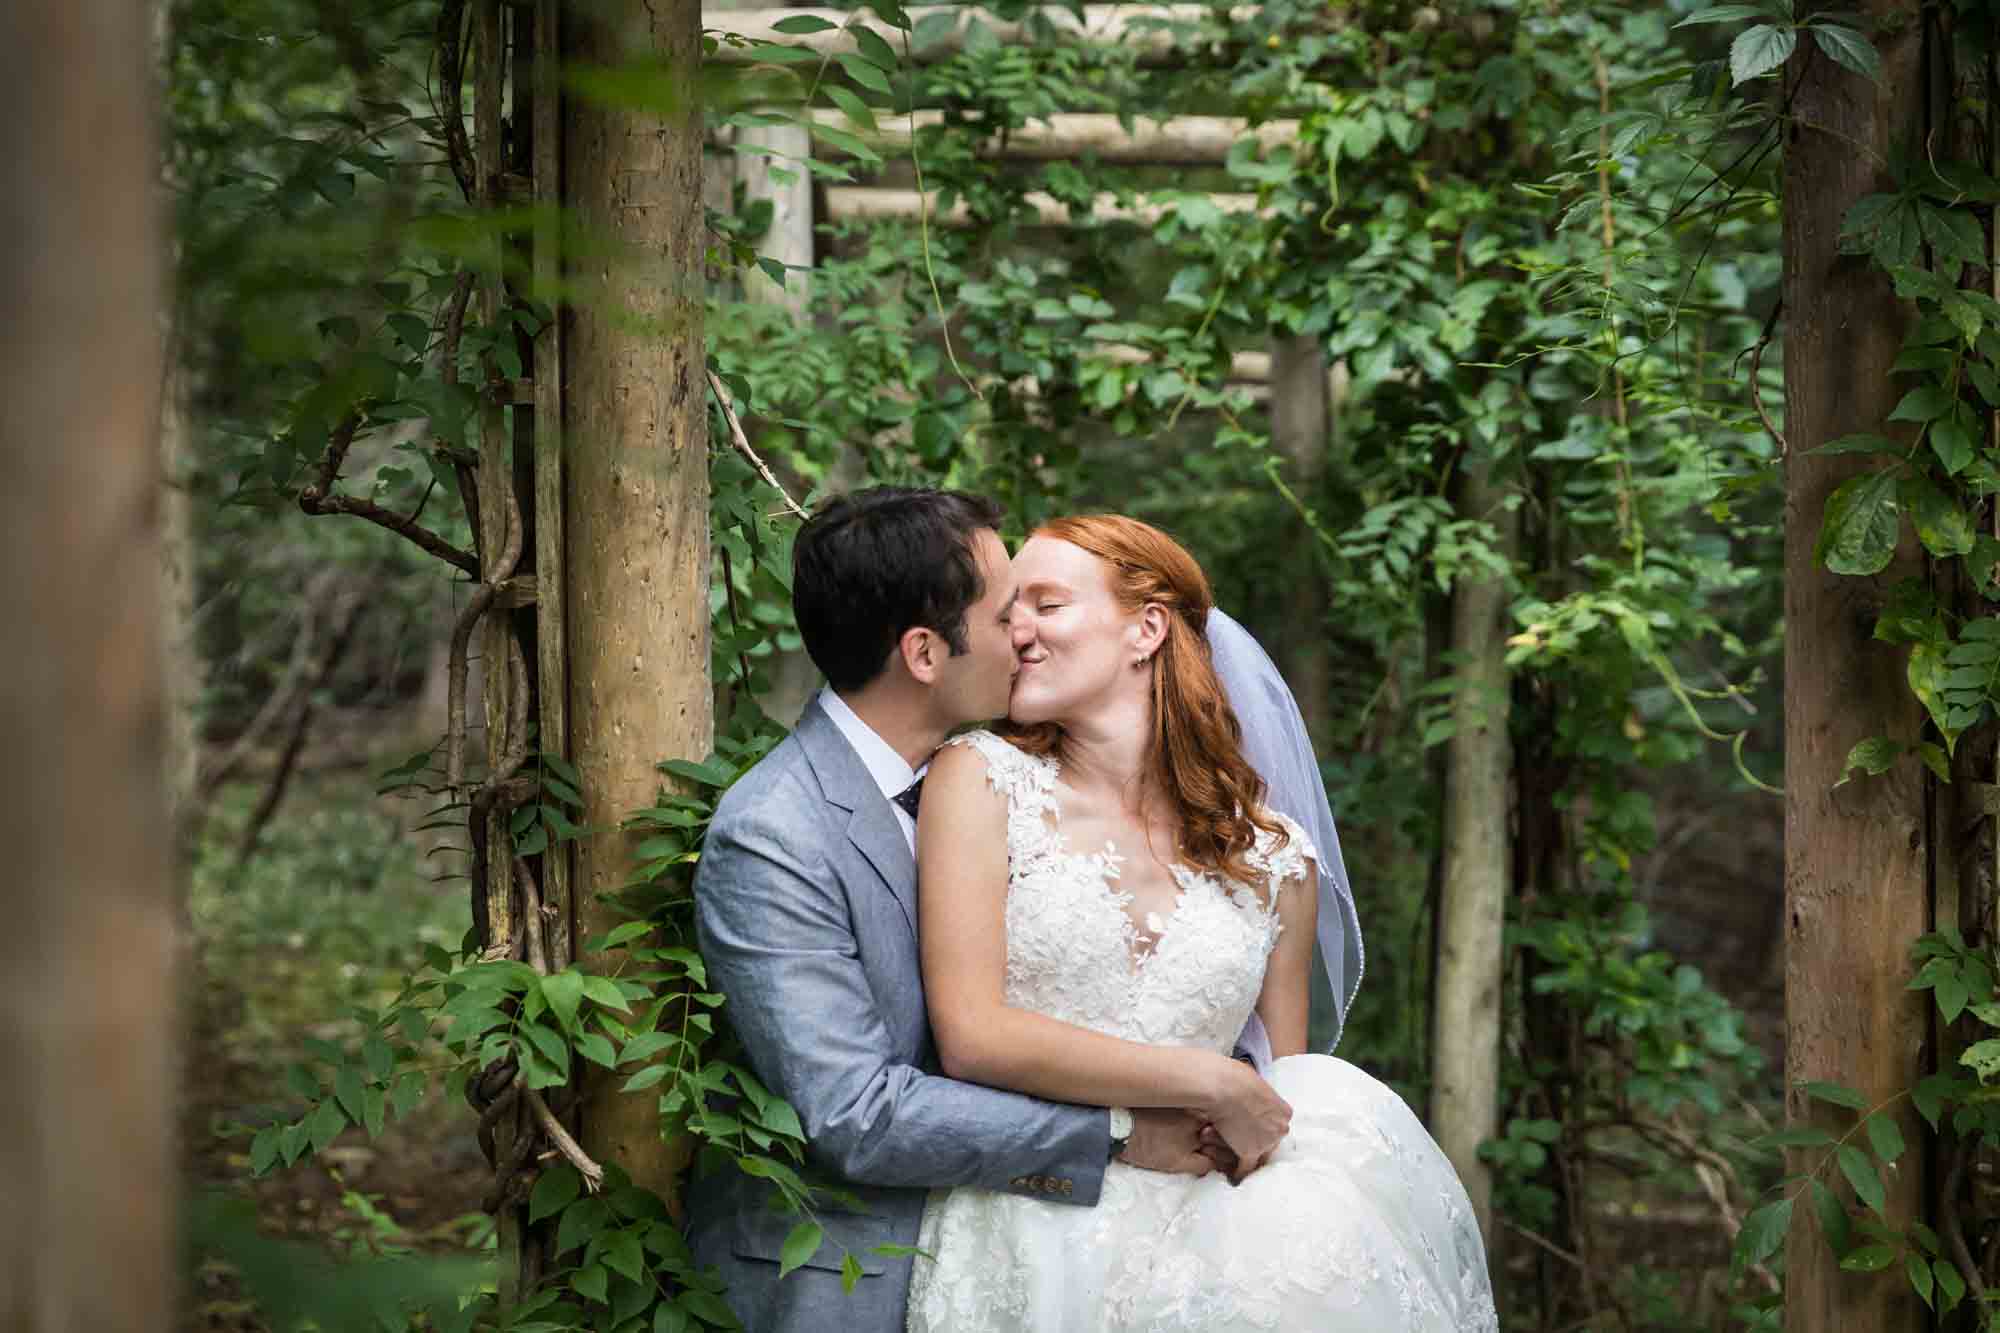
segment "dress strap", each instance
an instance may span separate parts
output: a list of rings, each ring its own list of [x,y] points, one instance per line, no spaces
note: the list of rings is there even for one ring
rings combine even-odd
[[[988,779],[993,789],[1008,800],[1009,853],[1017,863],[1060,849],[1060,838],[1055,829],[1055,786],[1059,765],[1050,757],[1030,755],[990,731],[980,729],[952,738],[947,744],[967,746],[977,751],[986,761]]]

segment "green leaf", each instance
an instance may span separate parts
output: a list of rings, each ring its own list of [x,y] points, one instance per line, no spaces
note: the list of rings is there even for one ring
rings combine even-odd
[[[350,1065],[344,1065],[336,1073],[334,1089],[336,1099],[349,1118],[357,1123],[362,1120],[363,1100],[363,1081],[360,1070]]]
[[[1724,4],[1696,12],[1675,24],[1675,28],[1705,24],[1711,24],[1765,17],[1768,12],[1764,7],[1746,4]]]
[[[1870,1143],[1877,1156],[1885,1165],[1892,1164],[1905,1150],[1905,1141],[1899,1126],[1891,1116],[1881,1111],[1867,1117],[1865,1124]]]
[[[862,1266],[856,1257],[851,1252],[843,1255],[841,1270],[841,1280],[844,1293],[851,1293],[864,1274]]]
[[[781,1250],[780,1279],[804,1264],[816,1254],[823,1240],[823,1231],[820,1225],[810,1220],[797,1225],[788,1233]]]
[[[1969,553],[1973,548],[1977,533],[1973,521],[1958,504],[1927,476],[1914,472],[1903,484],[1903,500],[1919,538],[1930,553],[1942,557],[1957,557]],[[1932,432],[1934,446],[1937,436],[1954,423],[1939,422]]]
[[[1941,1313],[1949,1312],[1963,1299],[1966,1289],[1965,1282],[1952,1262],[1942,1259],[1933,1262],[1932,1268],[1941,1300],[1938,1307]]]
[[[1911,1283],[1927,1306],[1933,1306],[1933,1276],[1929,1263],[1920,1255],[1912,1253],[1905,1256],[1906,1273]]]
[[[542,995],[567,1031],[574,1032],[577,1027],[577,1014],[585,989],[585,978],[572,967],[539,979]]]
[[[1859,1247],[1852,1251],[1841,1260],[1840,1266],[1844,1271],[1859,1272],[1876,1272],[1888,1268],[1896,1256],[1895,1248],[1886,1245],[1876,1244]]]
[[[571,1287],[581,1295],[601,1303],[606,1302],[608,1297],[608,1272],[602,1264],[592,1264],[579,1271],[571,1280]]]
[[[333,1142],[347,1125],[347,1118],[332,1098],[321,1102],[307,1123],[310,1143],[315,1153],[321,1152]]]
[[[689,1313],[679,1305],[671,1301],[665,1301],[656,1306],[652,1327],[653,1333],[689,1333],[692,1327]]]
[[[636,1281],[642,1279],[645,1272],[645,1260],[639,1235],[631,1229],[623,1229],[610,1236],[603,1250],[603,1262],[612,1269]]]
[[[1868,433],[1856,433],[1839,438],[1806,452],[1815,455],[1871,454],[1899,455],[1905,452],[1902,446],[1878,434]],[[1586,446],[1588,452],[1595,453],[1595,448]]]
[[[618,1063],[617,1053],[609,1039],[599,1033],[582,1033],[575,1039],[576,1051],[587,1059],[607,1069],[615,1068]]]
[[[1977,453],[1971,434],[1955,417],[1935,421],[1929,429],[1927,437],[1932,449],[1949,475],[1956,476],[1971,464]]]
[[[1862,576],[1875,574],[1886,568],[1892,558],[1900,531],[1900,519],[1897,506],[1897,469],[1888,469],[1852,478],[1838,488],[1826,503],[1816,556],[1833,573]]]
[[[533,1224],[556,1214],[580,1196],[582,1183],[580,1173],[567,1163],[560,1163],[545,1170],[536,1182],[529,1201],[529,1223]]]
[[[882,161],[878,153],[865,142],[856,136],[845,131],[814,121],[808,124],[810,134],[842,152],[872,163]]]
[[[1890,414],[1889,420],[1922,423],[1950,415],[1957,403],[1955,396],[1935,384],[1924,384],[1907,392]]]
[[[871,109],[862,99],[849,90],[836,84],[828,84],[824,90],[827,95],[855,126],[867,133],[878,133],[878,125]]]
[[[267,1125],[254,1136],[250,1151],[250,1162],[253,1175],[261,1176],[276,1164],[279,1156],[281,1131],[279,1126]]]
[[[796,36],[834,30],[839,26],[824,18],[813,15],[798,15],[783,19],[773,25],[774,30],[783,34]]]
[[[1790,1225],[1793,1202],[1791,1198],[1782,1198],[1753,1210],[1744,1220],[1736,1241],[1732,1262],[1733,1271],[1740,1273],[1745,1268],[1762,1262],[1776,1251],[1783,1242]]]
[[[599,1005],[623,1012],[629,1012],[629,1005],[624,995],[610,978],[587,974],[583,980],[583,994]]]
[[[422,1071],[412,1070],[398,1076],[391,1095],[392,1108],[399,1119],[408,1114],[422,1101],[428,1089],[428,1078]]]
[[[1906,667],[1906,678],[1912,691],[1924,705],[1945,740],[1948,753],[1952,750],[1962,726],[1953,726],[1943,693],[1950,669],[1943,646],[1933,641],[1922,641],[1913,645]]]
[[[893,74],[898,68],[900,63],[896,53],[889,43],[871,28],[860,24],[850,25],[849,31],[862,58],[886,74]]]
[[[1878,776],[1891,768],[1903,752],[1903,745],[1886,737],[1870,737],[1856,744],[1849,752],[1839,780],[1833,785],[1837,788],[1850,780],[1850,776],[1857,768],[1869,776]]]
[[[1812,1204],[1822,1237],[1837,1259],[1848,1247],[1851,1239],[1852,1224],[1849,1215],[1831,1189],[1815,1174],[1809,1180],[1809,1191],[1812,1196]]]
[[[1880,1216],[1883,1212],[1885,1203],[1885,1191],[1875,1164],[1859,1149],[1849,1144],[1842,1144],[1836,1150],[1836,1162],[1861,1201]]]
[[[835,58],[848,75],[864,87],[886,96],[893,96],[893,91],[890,82],[882,70],[855,53],[839,52]]]
[[[1868,40],[1854,29],[1831,23],[1812,23],[1808,28],[1819,48],[1839,65],[1872,80],[1878,78],[1880,67],[1880,57]]]
[[[379,1136],[384,1125],[387,1097],[383,1087],[370,1085],[363,1089],[363,1109],[361,1119],[362,1127],[371,1139]]]
[[[1761,23],[1740,33],[1732,43],[1729,54],[1732,84],[1738,84],[1766,73],[1783,64],[1792,55],[1797,39],[1796,30]]]
[[[394,1054],[392,1048],[379,1032],[371,1031],[364,1040],[363,1057],[370,1073],[376,1080],[386,1082],[390,1077],[394,1067]]]
[[[1970,1045],[1960,1056],[1960,1063],[1973,1070],[1983,1084],[1990,1082],[1996,1075],[2000,1075],[2000,1038],[1990,1038]]]
[[[1858,1091],[1838,1083],[1825,1081],[1804,1081],[1798,1087],[1812,1099],[1856,1110],[1866,1110],[1869,1104],[1865,1096]]]
[[[590,1241],[612,1221],[609,1206],[598,1198],[584,1198],[563,1209],[557,1232],[556,1253],[559,1256]]]

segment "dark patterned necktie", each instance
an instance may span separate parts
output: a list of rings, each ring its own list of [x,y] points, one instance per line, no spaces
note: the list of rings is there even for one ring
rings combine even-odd
[[[909,814],[914,821],[918,816],[920,797],[924,779],[920,776],[906,788],[892,797],[893,802]]]

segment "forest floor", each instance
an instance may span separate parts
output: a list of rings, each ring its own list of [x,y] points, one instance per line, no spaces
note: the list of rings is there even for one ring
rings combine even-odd
[[[254,790],[224,790],[197,849],[188,901],[192,938],[183,1069],[183,1162],[188,1199],[240,1201],[235,1215],[254,1214],[258,1236],[310,1242],[296,1251],[361,1262],[404,1253],[465,1256],[482,1252],[492,1231],[479,1199],[490,1180],[465,1107],[447,1104],[438,1086],[403,1120],[392,1119],[374,1140],[352,1126],[320,1155],[253,1180],[248,1145],[256,1127],[295,1119],[308,1105],[286,1080],[289,1066],[310,1061],[309,1040],[357,1049],[363,1028],[355,1013],[387,1004],[428,943],[455,949],[467,915],[462,878],[434,884],[429,877],[456,870],[460,858],[413,826],[424,821],[421,808],[375,797],[371,773],[352,768],[303,776],[240,870],[236,864],[240,833]],[[191,1284],[182,1330],[263,1330],[269,1327],[242,1260],[243,1238],[199,1206],[190,1212]]]

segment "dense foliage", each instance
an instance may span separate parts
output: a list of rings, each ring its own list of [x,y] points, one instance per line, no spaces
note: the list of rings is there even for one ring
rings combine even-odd
[[[1653,1327],[1705,1320],[1717,1292],[1691,1303],[1625,1255],[1603,1216],[1630,1200],[1693,1200],[1720,1239],[1772,1164],[1747,1146],[1767,1084],[1739,1016],[1692,964],[1661,951],[1636,869],[1654,853],[1657,805],[1692,787],[1753,799],[1775,775],[1770,678],[1777,634],[1775,445],[1752,395],[1775,397],[1776,220],[1768,113],[1734,92],[1711,28],[1673,29],[1692,4],[1362,3],[1339,14],[1291,0],[1175,27],[1172,65],[1042,32],[1004,44],[979,24],[947,59],[909,60],[935,36],[886,3],[852,17],[877,35],[835,62],[769,50],[756,87],[839,107],[847,127],[816,123],[818,178],[908,175],[941,210],[924,220],[826,227],[804,321],[732,293],[769,213],[752,204],[711,218],[720,283],[708,317],[711,360],[744,406],[755,443],[807,486],[914,480],[976,487],[1004,499],[1018,532],[1052,512],[1111,506],[1168,526],[1201,555],[1228,606],[1275,643],[1301,630],[1333,645],[1325,767],[1360,895],[1371,970],[1341,1052],[1424,1097],[1439,797],[1435,766],[1456,671],[1442,611],[1460,579],[1504,578],[1518,632],[1510,647],[1521,852],[1514,870],[1504,1133],[1488,1148],[1506,1221],[1494,1252],[1516,1316],[1555,1324],[1614,1307]],[[181,336],[201,421],[186,476],[202,500],[208,728],[224,739],[248,726],[292,619],[331,588],[307,586],[311,570],[369,583],[365,644],[328,690],[408,699],[462,586],[443,565],[376,525],[292,509],[330,437],[348,429],[347,492],[467,550],[461,473],[484,374],[512,377],[559,293],[529,292],[488,328],[463,313],[461,275],[499,265],[532,214],[468,206],[452,170],[453,51],[431,3],[183,0],[173,8],[171,180],[180,194]],[[725,1011],[688,947],[682,875],[713,793],[778,734],[759,706],[798,649],[786,604],[788,526],[747,464],[715,451],[715,666],[726,722],[709,763],[671,767],[620,929],[623,971],[537,970],[433,947],[401,995],[297,1077],[296,1102],[249,1140],[253,1169],[280,1167],[415,1102],[439,1065],[454,1097],[504,1058],[524,1088],[558,1095],[584,1061],[621,1070],[711,1162],[764,1174],[800,1212],[796,1258],[820,1243],[796,1120],[728,1053]],[[528,1221],[552,1228],[558,1265],[516,1320],[640,1327],[722,1319],[654,1198],[617,1184],[598,1196],[560,1164],[533,1185]],[[1195,169],[996,159],[986,148],[1052,111],[1146,118],[1205,112],[1297,121],[1295,136],[1240,139],[1221,165]],[[1341,385],[1324,458],[1309,467],[1274,446],[1268,407],[1229,374],[1233,355],[1301,335],[1321,341]],[[512,834],[528,854],[576,835],[574,773],[546,754]],[[715,80],[715,127],[797,115]],[[1465,512],[1458,477],[1475,468],[1501,480],[1500,510]],[[428,747],[392,774],[455,806]],[[916,108],[944,113],[893,148],[880,131]],[[651,93],[624,71],[587,88],[643,103]],[[1137,219],[1092,219],[1105,200],[1161,204]],[[1031,192],[1066,204],[1070,226],[1040,226]],[[1210,192],[1251,194],[1254,208],[1222,210]]]

